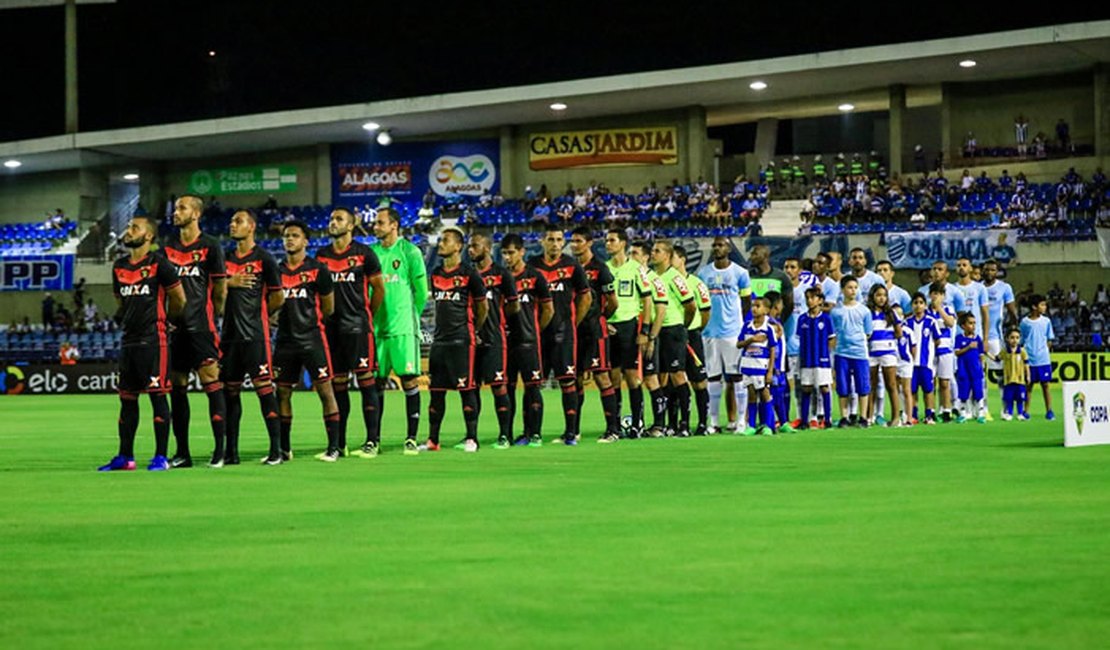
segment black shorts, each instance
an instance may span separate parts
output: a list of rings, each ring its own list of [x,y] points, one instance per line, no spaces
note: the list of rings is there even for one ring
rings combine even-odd
[[[143,345],[122,345],[118,364],[119,372],[118,389],[120,393],[140,393],[163,394],[169,391],[171,386],[168,377],[168,368],[170,353],[166,345],[152,344]]]
[[[542,373],[545,378],[552,373],[557,380],[575,379],[577,371],[577,335],[576,328],[572,325],[564,325],[567,333],[561,339],[556,337],[554,332],[550,332],[556,327],[552,323],[544,332],[541,347]]]
[[[577,345],[578,373],[590,372],[594,373],[601,372],[606,372],[610,369],[609,348],[609,337],[606,329],[599,329],[595,330],[593,326],[587,326],[579,329]],[[600,327],[605,328],[603,322]]]
[[[687,352],[687,328],[683,325],[674,325],[661,328],[656,344],[659,349],[659,364],[658,372],[663,373],[673,373],[685,371]]]
[[[507,370],[505,348],[499,345],[489,345],[476,347],[475,370],[475,377],[478,382],[491,386],[505,385],[508,374]]]
[[[524,385],[536,385],[541,384],[544,378],[541,361],[540,349],[534,345],[523,345],[509,349],[507,364],[509,381],[515,383],[518,375]]]
[[[250,376],[252,383],[272,379],[272,359],[268,341],[263,340],[241,341],[231,341],[223,340],[221,344],[222,357],[221,362],[221,379],[225,384],[237,385],[242,383],[244,376]]]
[[[171,346],[172,371],[180,373],[187,373],[220,360],[219,337],[214,331],[190,332],[179,329],[174,332],[171,338]]]
[[[273,363],[278,384],[284,386],[292,386],[299,383],[302,369],[307,370],[310,378],[314,384],[332,380],[333,372],[329,351],[326,342],[319,337],[316,341],[309,343],[291,341],[278,343],[274,354]]]
[[[639,333],[639,323],[636,319],[612,324],[616,331],[610,337],[610,357],[611,367],[615,369],[640,370],[640,350],[636,340]]]
[[[708,380],[708,376],[706,368],[706,360],[701,332],[688,330],[687,336],[686,357],[686,361],[685,368],[688,380],[692,382],[699,382]]]
[[[337,376],[345,376],[352,372],[359,376],[377,371],[377,351],[373,333],[342,333],[328,327],[326,331],[334,371]]]
[[[450,344],[442,343],[438,344],[433,342],[429,355],[429,386],[431,390],[469,390],[475,388],[474,375],[475,347],[467,344]]]

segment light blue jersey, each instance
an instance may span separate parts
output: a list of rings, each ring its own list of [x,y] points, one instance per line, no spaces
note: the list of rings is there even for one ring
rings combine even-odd
[[[957,283],[955,286],[963,293],[965,307],[976,319],[976,335],[981,338],[985,338],[982,330],[983,325],[982,318],[982,307],[989,306],[988,292],[984,286],[978,282],[972,281],[966,285]]]
[[[991,285],[984,285],[988,298],[988,304],[990,320],[990,331],[988,335],[988,340],[1003,340],[1002,328],[1006,306],[1016,300],[1011,286],[1003,281],[997,280]]]
[[[895,284],[893,284],[887,287],[888,291],[888,302],[892,305],[899,305],[903,312],[903,317],[907,317],[911,314],[912,306],[912,298],[906,290]]]
[[[712,263],[702,267],[697,274],[709,290],[711,303],[711,315],[701,334],[705,338],[720,338],[737,339],[744,322],[741,307],[741,296],[751,296],[751,285],[749,271],[732,262],[725,269],[719,269]]]
[[[824,297],[826,303],[830,303],[835,305],[842,303],[842,298],[840,286],[836,281],[831,278],[827,277],[818,284],[821,287]],[[856,294],[858,296],[863,294]]]
[[[944,305],[950,308],[957,314],[968,310],[965,304],[963,292],[951,283],[946,283],[946,293],[944,301]],[[928,305],[931,305],[929,294],[931,283],[919,288],[918,293],[924,296]]]
[[[1050,357],[1049,342],[1055,340],[1054,331],[1049,317],[1042,315],[1035,319],[1028,317],[1023,318],[1020,324],[1020,331],[1022,340],[1029,362],[1029,366],[1041,366],[1050,365],[1051,361]]]
[[[858,302],[851,306],[839,305],[831,310],[830,314],[837,339],[836,356],[841,357],[868,360],[868,338],[873,330],[872,316],[870,310],[864,305]]]
[[[853,273],[848,276],[857,279],[859,287],[859,291],[857,295],[861,297],[861,302],[865,302],[870,293],[871,288],[875,285],[885,285],[883,278],[873,271],[865,269],[863,277],[858,277]]]
[[[797,330],[798,321],[800,316],[808,311],[805,298],[805,292],[809,286],[800,282],[798,285],[793,288],[793,311],[786,323],[787,356],[795,356],[799,355],[800,343]]]

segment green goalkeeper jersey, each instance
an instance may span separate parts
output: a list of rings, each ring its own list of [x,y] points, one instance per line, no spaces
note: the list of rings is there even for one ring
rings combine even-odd
[[[419,248],[406,239],[400,237],[392,246],[386,247],[379,242],[370,246],[380,261],[385,289],[384,301],[374,317],[375,336],[379,338],[418,334],[418,323],[427,299],[427,275],[423,256]]]

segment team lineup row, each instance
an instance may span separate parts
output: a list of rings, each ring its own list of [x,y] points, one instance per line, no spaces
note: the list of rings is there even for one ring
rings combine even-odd
[[[697,401],[697,435],[716,432],[723,386],[733,385],[737,400],[729,399],[729,429],[753,434],[760,414],[763,433],[789,429],[790,382],[801,395],[801,426],[807,426],[810,397],[822,394],[816,411],[828,422],[831,364],[835,361],[843,414],[859,399],[863,422],[881,419],[884,408],[868,403],[871,381],[881,370],[892,398],[892,423],[910,420],[890,371],[912,358],[938,373],[942,409],[951,403],[944,348],[957,313],[967,326],[961,293],[939,279],[933,286],[932,314],[909,317],[890,275],[880,286],[866,266],[857,274],[857,250],[851,256],[852,272],[835,291],[821,255],[804,271],[801,260],[787,260],[785,272],[771,269],[765,246],[751,251],[751,273],[728,259],[732,243],[720,237],[713,244],[713,261],[694,274],[686,274],[685,251],[665,241],[629,243],[622,230],[609,231],[605,241],[608,263],[593,255],[590,229],[579,228],[568,238],[557,225],[546,228],[542,254],[525,262],[523,240],[511,234],[500,245],[504,266],[494,263],[490,238],[447,228],[438,239],[439,264],[428,276],[420,250],[400,236],[397,214],[381,209],[372,227],[379,242],[369,247],[352,240],[358,218],[343,207],[333,211],[327,230],[333,243],[308,257],[309,227],[294,220],[283,225],[284,258],[280,263],[254,243],[255,216],[245,209],[232,215],[229,231],[237,248],[225,257],[217,240],[199,231],[203,200],[187,194],[176,201],[173,214],[179,237],[153,251],[156,224],[141,215],[131,220],[122,240],[131,253],[114,264],[113,278],[121,325],[119,452],[101,471],[134,469],[134,441],[139,419],[138,394],[147,392],[153,408],[156,452],[147,469],[191,466],[187,378],[195,369],[206,392],[215,447],[209,467],[237,464],[243,379],[251,378],[271,443],[264,463],[275,465],[291,459],[292,388],[306,369],[321,401],[328,448],[316,457],[330,463],[347,454],[346,432],[353,386],[360,392],[366,439],[350,455],[371,459],[379,454],[383,387],[390,374],[400,377],[406,412],[405,455],[438,450],[447,389],[460,391],[466,432],[457,449],[478,451],[479,385],[490,385],[498,421],[497,448],[542,444],[543,398],[539,386],[553,374],[561,388],[565,425],[560,444],[578,444],[585,381],[596,383],[606,426],[598,442],[611,443],[623,437],[690,435],[690,387]],[[416,441],[420,418],[419,316],[429,296],[434,302],[434,330],[429,362],[429,433],[424,445]],[[914,369],[910,377],[926,394],[927,419],[932,417],[931,377]],[[523,436],[512,437],[518,383],[523,387]],[[632,416],[621,424],[621,380],[627,388]],[[983,382],[956,380],[962,399],[965,386],[978,397]],[[645,429],[643,387],[649,391],[653,424]],[[856,303],[855,296],[868,283],[869,308]],[[176,442],[175,455],[167,457],[171,425]],[[277,338],[271,347],[270,321],[277,318]],[[736,412],[747,413],[747,427],[739,426]],[[982,326],[994,334],[985,307]],[[961,359],[981,356],[961,349]],[[461,260],[466,245],[470,264]],[[900,364],[885,360],[897,353]]]

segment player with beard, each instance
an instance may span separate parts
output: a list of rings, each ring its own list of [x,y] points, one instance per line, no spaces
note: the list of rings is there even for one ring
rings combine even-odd
[[[176,468],[192,467],[189,439],[190,408],[187,391],[189,372],[194,369],[208,398],[210,419],[215,445],[209,466],[217,469],[224,465],[226,430],[226,401],[219,375],[219,340],[215,320],[223,311],[227,288],[224,255],[218,240],[201,232],[199,223],[205,207],[201,198],[191,195],[183,195],[174,202],[173,223],[179,228],[178,237],[164,245],[165,256],[175,267],[186,294],[186,308],[171,341],[171,402],[173,430],[177,448],[171,463]]]
[[[669,402],[674,401],[678,406],[678,413],[689,413],[689,392],[686,385],[687,328],[697,315],[695,295],[673,264],[673,245],[667,241],[656,241],[652,247],[651,259],[654,269],[665,289],[667,303],[663,318],[653,321],[645,354],[651,356],[658,345],[659,358],[660,387],[652,397],[657,424],[661,413],[666,413]],[[688,423],[679,422],[676,430],[664,431],[654,424],[649,431],[649,437],[659,437],[685,430]]]
[[[709,400],[708,385],[708,378],[705,361],[706,357],[702,336],[702,331],[711,318],[711,298],[708,288],[698,275],[686,272],[687,253],[684,247],[677,244],[674,248],[673,265],[686,282],[695,296],[698,314],[687,326],[687,348],[686,369],[688,390],[693,388],[698,416],[698,425],[693,435],[704,436],[709,434],[708,404]],[[689,424],[690,418],[688,412],[682,414],[681,420]],[[679,430],[678,435],[689,434],[686,430]],[[684,402],[689,403],[688,396]]]
[[[272,382],[272,365],[270,333],[271,320],[276,317],[284,302],[278,265],[273,256],[255,244],[257,218],[251,210],[239,210],[233,214],[229,226],[230,237],[236,241],[236,248],[228,254],[226,261],[228,291],[221,340],[222,363],[221,378],[224,384],[227,402],[227,438],[225,464],[239,464],[238,443],[242,412],[241,389],[245,375],[249,376],[257,395],[269,438],[269,452],[262,462],[273,465],[281,463],[279,407]]]
[[[501,251],[506,268],[514,278],[519,307],[515,319],[509,317],[508,348],[508,376],[507,391],[510,404],[510,424],[515,418],[515,388],[518,376],[524,385],[524,434],[513,441],[515,445],[542,446],[543,397],[540,388],[543,380],[540,344],[541,334],[551,321],[554,311],[547,282],[539,272],[524,263],[524,244],[520,235],[510,233],[503,238]]]
[[[628,389],[631,414],[631,424],[625,433],[630,437],[638,437],[644,428],[644,409],[641,370],[641,351],[637,341],[646,316],[650,319],[653,308],[652,291],[640,263],[627,256],[628,238],[623,229],[609,229],[605,241],[605,247],[609,257],[607,264],[613,276],[618,303],[616,310],[608,320],[610,339],[612,368],[610,378],[615,390],[617,413],[621,411],[620,387],[622,376]]]
[[[331,212],[328,229],[332,244],[317,251],[316,258],[328,268],[335,288],[335,311],[328,320],[326,331],[335,374],[332,382],[340,417],[339,423],[338,444],[341,455],[347,454],[346,433],[351,404],[348,386],[353,372],[360,392],[366,441],[352,455],[361,458],[375,458],[380,450],[379,394],[374,374],[377,366],[377,354],[373,326],[374,317],[384,300],[385,292],[379,260],[369,246],[352,240],[357,220],[350,208],[338,207]]]
[[[606,319],[616,311],[617,305],[613,276],[607,265],[594,256],[592,250],[592,233],[589,227],[581,226],[573,230],[570,240],[570,250],[585,272],[592,296],[591,305],[578,328],[578,418],[580,424],[584,397],[584,383],[591,375],[598,388],[607,427],[598,442],[611,443],[620,438],[619,409],[616,396],[609,373],[609,334]]]
[[[308,371],[321,404],[328,444],[326,451],[315,457],[325,462],[335,462],[341,456],[338,443],[339,415],[332,383],[333,374],[324,321],[334,312],[334,285],[327,267],[317,260],[307,256],[306,249],[310,238],[308,226],[296,219],[283,223],[282,235],[286,256],[279,266],[285,302],[279,317],[277,345],[274,356],[281,420],[281,449],[284,461],[292,459],[291,439],[292,413],[291,401],[293,386],[300,381],[302,368]]]
[[[749,273],[729,258],[733,243],[726,237],[717,235],[712,244],[712,262],[698,270],[698,276],[708,288],[712,304],[710,317],[703,327],[703,340],[706,356],[706,371],[708,378],[709,412],[710,426],[718,429],[721,396],[725,390],[728,425],[727,430],[732,433],[739,433],[743,428],[737,415],[738,406],[742,417],[746,413],[747,389],[741,385],[740,364],[741,353],[735,344],[749,309],[752,291]]]
[[[474,369],[476,381],[490,386],[493,397],[499,425],[499,435],[495,449],[508,449],[512,443],[512,415],[511,404],[506,386],[508,378],[506,328],[508,315],[516,314],[520,310],[514,278],[507,270],[493,261],[491,241],[487,235],[475,234],[470,237],[468,248],[470,260],[482,278],[486,291],[486,303],[488,307],[488,315],[480,331]],[[475,390],[475,396],[478,418],[481,411],[481,391]]]
[[[98,471],[120,471],[135,470],[134,443],[139,422],[138,395],[144,392],[148,394],[152,406],[155,436],[155,453],[146,469],[153,471],[162,471],[171,468],[167,457],[170,412],[166,397],[169,384],[167,375],[168,351],[167,336],[168,320],[178,317],[184,311],[186,296],[174,268],[162,256],[151,253],[151,246],[159,227],[152,218],[137,215],[130,222],[120,241],[131,253],[113,263],[113,289],[119,309],[117,314],[122,330],[122,343],[119,365],[118,389],[120,402],[118,425],[119,446],[117,455]]]
[[[651,290],[651,308],[644,313],[644,318],[637,341],[640,352],[640,363],[643,374],[643,386],[647,389],[651,401],[653,417],[652,428],[655,432],[665,431],[666,399],[660,385],[659,366],[659,345],[649,345],[654,323],[663,320],[668,304],[668,293],[662,281],[649,264],[652,248],[649,243],[641,240],[632,243],[631,258],[640,265],[643,280]],[[629,433],[630,437],[637,438],[642,437],[647,431],[632,429]]]

